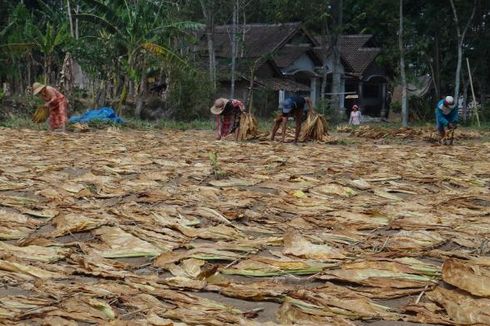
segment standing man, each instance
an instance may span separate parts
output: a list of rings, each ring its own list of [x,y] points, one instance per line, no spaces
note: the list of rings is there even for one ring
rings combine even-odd
[[[38,95],[46,102],[45,105],[49,110],[49,119],[48,117],[49,130],[52,131],[56,129],[60,129],[65,133],[65,126],[67,121],[68,107],[68,102],[64,95],[54,88],[50,86],[44,85],[37,82],[33,84],[33,95]]]
[[[435,112],[436,116],[436,122],[438,131],[442,141],[446,137],[449,130],[454,131],[455,128],[458,121],[458,109],[456,105],[452,96],[446,96],[445,98],[440,100],[437,104]]]
[[[281,126],[282,130],[282,142],[285,142],[286,128],[288,119],[290,116],[294,117],[296,125],[295,132],[295,137],[294,141],[296,144],[301,130],[301,126],[303,119],[311,108],[311,99],[300,96],[291,96],[282,101],[281,104],[282,113],[275,119],[275,123],[272,131],[271,140],[274,140],[277,131]]]

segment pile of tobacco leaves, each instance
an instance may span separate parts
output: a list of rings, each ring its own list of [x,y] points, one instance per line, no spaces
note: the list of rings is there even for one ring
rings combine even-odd
[[[296,145],[260,140],[254,142],[214,141],[214,134],[204,131],[171,131],[149,132],[110,130],[62,135],[36,131],[0,129],[0,325],[63,325],[94,324],[125,325],[358,325],[379,320],[444,325],[490,325],[490,143],[478,140],[457,143],[451,147],[426,144],[382,145],[371,142],[353,145],[333,145],[314,143]]]

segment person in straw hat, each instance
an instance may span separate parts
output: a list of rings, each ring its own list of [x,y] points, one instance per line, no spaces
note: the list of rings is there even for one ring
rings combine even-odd
[[[454,130],[458,121],[458,109],[452,96],[446,96],[445,98],[440,100],[437,104],[435,112],[436,116],[436,122],[437,128],[442,140],[446,137],[448,130]]]
[[[68,102],[64,95],[54,88],[37,82],[33,84],[33,95],[41,97],[45,101],[45,105],[49,110],[49,116],[48,120],[49,130],[52,131],[56,129],[61,129],[64,133],[67,120]]]
[[[210,110],[212,114],[216,115],[217,129],[217,141],[235,132],[235,138],[237,139],[239,132],[240,121],[241,113],[246,111],[244,104],[240,101],[235,99],[217,98],[214,103]]]
[[[301,125],[304,119],[307,115],[308,111],[312,109],[311,99],[300,96],[291,96],[282,101],[280,105],[282,111],[280,115],[275,119],[275,123],[272,131],[271,140],[274,140],[276,134],[280,126],[282,129],[282,142],[285,141],[287,121],[290,116],[294,117],[296,125],[294,142],[297,143],[298,138],[300,134],[301,129]]]

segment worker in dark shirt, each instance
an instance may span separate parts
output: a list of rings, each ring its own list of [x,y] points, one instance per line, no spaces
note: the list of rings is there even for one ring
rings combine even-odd
[[[278,129],[282,126],[282,142],[286,141],[285,140],[287,122],[289,117],[294,117],[296,125],[295,132],[295,137],[294,142],[296,143],[298,139],[301,129],[301,125],[308,112],[311,108],[311,99],[300,96],[292,96],[287,98],[281,102],[281,114],[276,118],[274,126],[272,131],[271,140],[274,140],[276,134]]]

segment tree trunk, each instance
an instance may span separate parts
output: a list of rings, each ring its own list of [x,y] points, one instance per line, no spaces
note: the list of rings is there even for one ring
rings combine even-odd
[[[436,96],[438,100],[440,98],[441,88],[441,83],[440,62],[440,42],[439,33],[436,33],[435,38],[435,69],[434,76],[435,86]]]
[[[473,7],[471,15],[468,20],[466,25],[462,32],[459,23],[459,19],[456,7],[455,6],[454,0],[450,0],[451,7],[453,12],[453,16],[455,23],[457,32],[458,40],[458,58],[456,71],[454,97],[455,101],[457,101],[459,97],[460,87],[461,73],[463,54],[463,46],[466,33],[472,21],[476,11],[476,0],[474,0]]]
[[[233,12],[232,35],[232,53],[231,76],[231,84],[230,97],[232,100],[235,96],[235,90],[236,68],[237,46],[237,32],[238,18],[239,4],[239,0],[235,0],[234,5]]]
[[[77,41],[79,38],[79,21],[77,17],[75,20],[75,37]],[[76,14],[78,15],[80,11],[80,6],[78,3],[76,9]]]
[[[247,103],[249,113],[252,114],[253,108],[253,104],[254,86],[255,74],[258,61],[260,60],[260,58],[256,60],[255,60],[251,68],[250,74],[250,78],[249,91]]]
[[[408,109],[407,86],[405,66],[404,55],[403,32],[403,0],[400,0],[399,9],[399,22],[400,26],[399,29],[399,40],[400,62],[400,68],[402,87],[402,123],[403,127],[408,127],[408,118],[409,114]]]
[[[71,8],[70,0],[67,0],[67,11],[69,23],[70,29],[70,33],[71,37],[75,37],[73,22]]]
[[[340,41],[342,25],[343,21],[343,0],[335,0],[335,24],[332,29],[331,38],[331,44],[333,56],[332,79],[332,86],[331,90],[332,96],[332,103],[337,110],[341,110],[341,85],[342,80],[341,65]]]
[[[214,13],[214,1],[210,1],[211,5],[207,7],[204,0],[200,0],[203,15],[206,20],[206,31],[208,51],[209,61],[209,78],[211,82],[213,89],[215,90],[217,85],[216,78],[216,53],[214,43],[215,30]]]
[[[144,103],[144,98],[147,92],[147,78],[146,69],[143,69],[143,73],[142,78],[137,96],[136,103],[135,112],[135,116],[136,118],[140,118]]]
[[[328,76],[327,69],[328,69],[327,62],[328,57],[327,38],[327,26],[324,24],[322,24],[321,35],[322,60],[323,60],[322,76],[322,80],[320,93],[320,97],[323,101],[325,99],[325,95],[327,86],[327,80]]]

